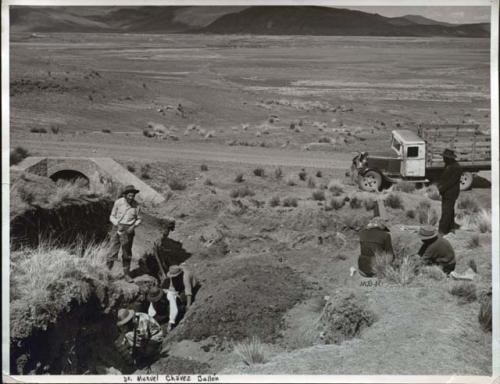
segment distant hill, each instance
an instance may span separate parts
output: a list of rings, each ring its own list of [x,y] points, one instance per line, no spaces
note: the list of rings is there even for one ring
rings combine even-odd
[[[11,8],[11,32],[78,32],[175,33],[253,34],[268,35],[341,35],[364,36],[440,36],[489,37],[489,23],[456,25],[440,22],[416,15],[390,18],[375,14],[339,8],[308,6],[263,6],[245,7],[201,6],[91,7],[34,7],[16,6]]]

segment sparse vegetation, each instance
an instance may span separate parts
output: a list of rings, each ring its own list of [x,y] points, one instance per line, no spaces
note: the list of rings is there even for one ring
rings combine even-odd
[[[56,190],[54,194],[50,196],[50,200],[53,205],[69,200],[75,200],[89,193],[88,185],[88,181],[84,179],[79,178],[71,182],[69,181],[58,181]]]
[[[402,180],[393,185],[393,190],[395,191],[399,191],[407,193],[412,193],[416,190],[416,186],[415,183],[408,181]]]
[[[274,178],[278,180],[282,178],[283,176],[283,172],[281,168],[282,167],[279,167],[274,170]]]
[[[238,183],[240,183],[244,181],[244,177],[243,173],[238,173],[235,178],[234,181]]]
[[[328,189],[333,196],[339,196],[344,193],[343,185],[340,181],[336,179],[332,179],[328,184]]]
[[[282,202],[282,206],[285,207],[296,207],[298,206],[298,202],[297,198],[291,197],[285,197]]]
[[[235,344],[233,350],[243,363],[247,365],[261,364],[266,362],[266,356],[264,346],[257,337],[252,337],[251,339],[246,341]]]
[[[294,186],[298,184],[298,181],[296,176],[292,174],[290,174],[285,177],[285,181],[288,186]]]
[[[406,211],[406,214],[405,212],[407,218],[414,219],[416,217],[416,213],[415,210],[411,209],[410,209]]]
[[[439,218],[437,213],[435,209],[431,208],[431,201],[427,200],[421,200],[418,205],[416,211],[418,218],[420,224],[429,225],[436,225]]]
[[[44,128],[42,128],[34,127],[30,129],[30,132],[33,133],[38,133],[43,134],[47,133],[47,130]]]
[[[477,204],[477,200],[468,195],[464,196],[462,196],[458,199],[457,204],[457,208],[465,211],[469,213],[475,213],[479,212],[480,208],[478,202]]]
[[[302,169],[298,174],[298,176],[301,181],[305,181],[307,176],[307,171],[306,173],[305,169]]]
[[[322,177],[322,173],[319,169],[316,174],[317,179],[318,178],[321,178]]]
[[[172,190],[177,191],[181,191],[186,189],[187,187],[186,183],[181,179],[177,177],[172,177],[168,179],[168,184],[171,189]]]
[[[213,186],[214,184],[211,180],[210,178],[206,178],[204,181],[204,185],[209,186]]]
[[[151,178],[150,174],[151,168],[152,167],[148,164],[145,164],[141,166],[140,175],[141,178],[147,180]]]
[[[481,303],[478,318],[481,328],[485,332],[492,332],[492,296],[491,292],[484,292],[480,297],[480,301]]]
[[[248,196],[253,196],[256,194],[247,186],[246,185],[230,190],[230,197],[233,198],[242,198]]]
[[[253,170],[253,174],[256,176],[260,177],[264,177],[265,175],[265,171],[262,167],[258,167]]]
[[[313,200],[318,201],[324,201],[325,199],[325,194],[323,190],[316,190],[312,192],[312,196]]]
[[[101,132],[103,133],[107,133],[108,134],[112,133],[110,129],[102,129]]]
[[[456,214],[456,222],[460,225],[462,229],[475,231],[483,233],[491,232],[491,211],[483,209],[480,209],[479,212],[473,213],[466,211],[462,211]]]
[[[420,270],[420,274],[429,278],[433,280],[440,281],[444,280],[446,277],[446,275],[439,266],[434,265],[431,265],[427,266],[423,266]]]
[[[352,209],[358,209],[362,207],[363,201],[359,196],[355,195],[349,199],[349,204]]]
[[[280,205],[280,200],[279,196],[276,195],[270,198],[272,199],[269,200],[269,204],[271,207],[275,207]]]
[[[345,204],[346,202],[344,198],[338,197],[332,197],[329,202],[329,203],[328,207],[335,210],[341,209]]]
[[[50,128],[52,133],[54,134],[58,134],[60,130],[60,127],[56,125],[52,125]]]
[[[393,209],[404,209],[403,202],[401,196],[397,193],[390,193],[384,200],[384,204],[389,207]]]
[[[469,282],[459,282],[452,285],[449,291],[453,295],[459,297],[459,304],[464,304],[473,302],[477,300],[476,284]]]
[[[307,181],[307,184],[309,188],[315,188],[316,186],[316,184],[314,179],[315,178],[309,177]]]
[[[127,165],[127,170],[130,172],[134,173],[136,170],[134,166],[130,164]]]
[[[208,171],[208,166],[205,164],[201,164],[200,166],[200,170],[203,172]]]
[[[386,267],[384,271],[380,270],[381,276],[378,275],[376,276],[385,278],[390,282],[394,283],[398,285],[405,286],[413,281],[419,269],[420,265],[420,258],[417,256],[411,256],[407,255],[402,257],[400,262],[398,263],[399,265],[390,264],[386,264]]]
[[[471,249],[472,249],[476,248],[480,246],[480,238],[478,234],[473,234],[469,239],[467,243],[467,247]]]
[[[10,165],[16,165],[18,164],[23,160],[30,155],[28,151],[25,148],[18,146],[11,150],[10,155]]]

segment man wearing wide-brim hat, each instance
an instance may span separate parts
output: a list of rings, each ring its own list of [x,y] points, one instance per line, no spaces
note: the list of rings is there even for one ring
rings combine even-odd
[[[140,192],[132,185],[127,185],[122,191],[121,197],[116,200],[111,211],[110,220],[113,225],[110,235],[110,250],[107,259],[107,265],[109,269],[112,269],[114,263],[118,258],[119,251],[122,250],[122,261],[123,271],[126,279],[130,279],[130,268],[132,257],[132,246],[135,233],[135,229],[141,222],[139,205],[135,199],[135,195]]]
[[[156,286],[154,286],[149,289],[147,296],[147,300],[150,302],[148,313],[150,316],[154,317],[157,322],[161,324],[169,318],[169,302],[168,302],[166,290]]]
[[[450,274],[455,269],[456,263],[455,254],[453,248],[447,239],[440,237],[436,228],[432,226],[422,226],[419,230],[419,236],[423,244],[418,252],[418,253],[422,258],[423,263],[427,265],[438,265],[446,274]]]
[[[462,174],[462,170],[456,159],[456,154],[452,149],[446,148],[442,154],[445,166],[438,184],[438,188],[441,196],[441,217],[439,223],[439,232],[443,235],[453,232],[457,226],[455,223],[455,204],[460,192],[460,181]]]
[[[178,320],[179,315],[189,308],[192,303],[195,291],[198,287],[198,284],[194,276],[185,266],[171,265],[166,275],[167,279],[165,280],[164,285],[167,290],[167,298],[169,302],[169,321],[168,330],[171,330],[175,325]]]

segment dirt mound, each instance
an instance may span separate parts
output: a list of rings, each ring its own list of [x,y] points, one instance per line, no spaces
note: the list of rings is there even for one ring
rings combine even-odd
[[[192,308],[174,334],[176,340],[189,339],[199,340],[214,335],[230,339],[241,340],[255,335],[264,341],[273,341],[277,336],[281,319],[284,313],[296,303],[303,298],[305,285],[300,276],[290,268],[273,265],[268,261],[263,261],[256,257],[251,259],[224,261],[220,262],[217,267],[204,273],[201,289]]]

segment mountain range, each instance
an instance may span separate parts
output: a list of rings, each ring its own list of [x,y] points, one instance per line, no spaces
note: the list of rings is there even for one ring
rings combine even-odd
[[[171,33],[253,34],[266,35],[341,35],[364,36],[439,36],[462,37],[490,37],[490,23],[462,24],[453,24],[436,21],[417,15],[408,15],[400,17],[386,17],[376,14],[340,8],[309,6],[171,6],[154,7],[150,6],[132,7],[54,7],[14,6],[10,8],[11,32],[58,32]]]

